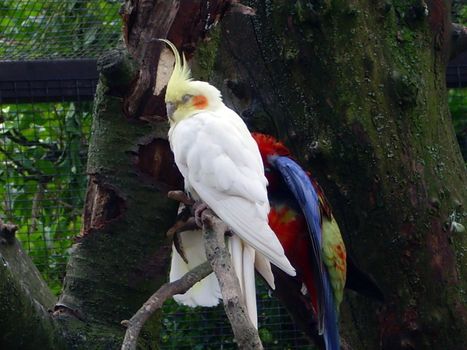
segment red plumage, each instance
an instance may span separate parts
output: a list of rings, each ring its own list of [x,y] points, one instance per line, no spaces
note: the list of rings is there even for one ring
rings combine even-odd
[[[286,185],[282,176],[273,164],[276,156],[293,158],[288,148],[271,136],[258,133],[251,134],[258,145],[264,165],[266,176],[269,182],[268,193],[271,209],[269,216],[269,224],[283,246],[285,254],[297,272],[297,277],[292,277],[284,274],[273,266],[273,271],[276,282],[276,294],[308,336],[314,339],[317,345],[324,347],[323,339],[317,332],[318,293],[316,287],[311,255],[313,250],[309,230],[305,216],[294,197]],[[347,287],[376,300],[383,301],[384,297],[381,291],[372,278],[358,268],[352,260],[346,254],[342,240],[331,247],[334,252],[334,269],[341,271],[344,275],[344,282],[347,272]],[[329,228],[329,223],[333,223],[334,227],[339,230],[332,214],[332,209],[326,198],[322,189],[309,172],[306,172],[318,197],[321,217],[321,226],[325,220]],[[302,293],[304,284],[308,293]],[[326,230],[321,234],[326,234]]]
[[[312,248],[307,227],[306,221],[301,211],[295,204],[284,190],[278,172],[273,169],[269,161],[268,156],[275,155],[292,157],[288,148],[271,136],[259,133],[253,133],[252,135],[258,145],[266,171],[266,175],[269,181],[268,194],[270,198],[271,210],[269,214],[269,224],[283,246],[286,256],[297,271],[297,279],[306,286],[314,309],[317,310],[317,295],[312,271],[310,267],[310,258],[309,253]],[[322,194],[321,187],[318,192],[320,198]],[[327,204],[326,199],[322,202]],[[312,185],[316,186],[314,180]]]
[[[310,296],[310,301],[313,306],[314,310],[317,310],[317,294],[312,272],[310,268],[310,260],[309,253],[312,248],[307,230],[305,218],[292,208],[273,204],[269,216],[269,225],[276,234],[284,249],[286,256],[297,271],[297,278],[300,282],[305,284]]]

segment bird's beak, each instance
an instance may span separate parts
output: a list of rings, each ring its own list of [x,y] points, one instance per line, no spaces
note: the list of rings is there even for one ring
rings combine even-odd
[[[168,102],[167,101],[166,106],[167,117],[172,120],[172,117],[175,110],[175,104]]]

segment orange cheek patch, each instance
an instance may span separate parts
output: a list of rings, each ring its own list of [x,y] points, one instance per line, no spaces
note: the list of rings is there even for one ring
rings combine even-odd
[[[192,102],[193,100],[193,106],[197,109],[203,109],[207,107],[208,105],[208,101],[206,97],[202,95],[196,95],[198,96],[194,96]]]

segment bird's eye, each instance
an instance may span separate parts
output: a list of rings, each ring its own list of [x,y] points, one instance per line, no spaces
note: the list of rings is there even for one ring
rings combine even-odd
[[[186,103],[194,96],[187,94],[183,96],[182,99],[182,103]]]

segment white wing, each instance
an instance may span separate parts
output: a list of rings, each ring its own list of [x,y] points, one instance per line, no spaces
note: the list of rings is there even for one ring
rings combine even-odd
[[[267,184],[260,155],[255,142],[239,117],[232,111],[226,108],[219,112],[201,112],[178,123],[169,133],[170,140],[176,163],[185,179],[187,190],[197,195],[240,237],[274,264],[290,275],[295,275],[295,271],[284,254],[283,248],[268,224],[269,205],[266,188]]]
[[[184,261],[173,245],[172,247],[172,255],[171,266],[169,276],[170,282],[180,279],[184,275],[195,267],[206,261],[204,242],[202,235],[202,231],[197,230],[193,231],[186,231],[179,233],[184,251],[188,264]],[[202,280],[198,282],[184,294],[178,294],[173,296],[177,303],[192,307],[201,306],[205,306],[209,307],[218,305],[221,294],[219,285],[215,275],[212,273]]]

